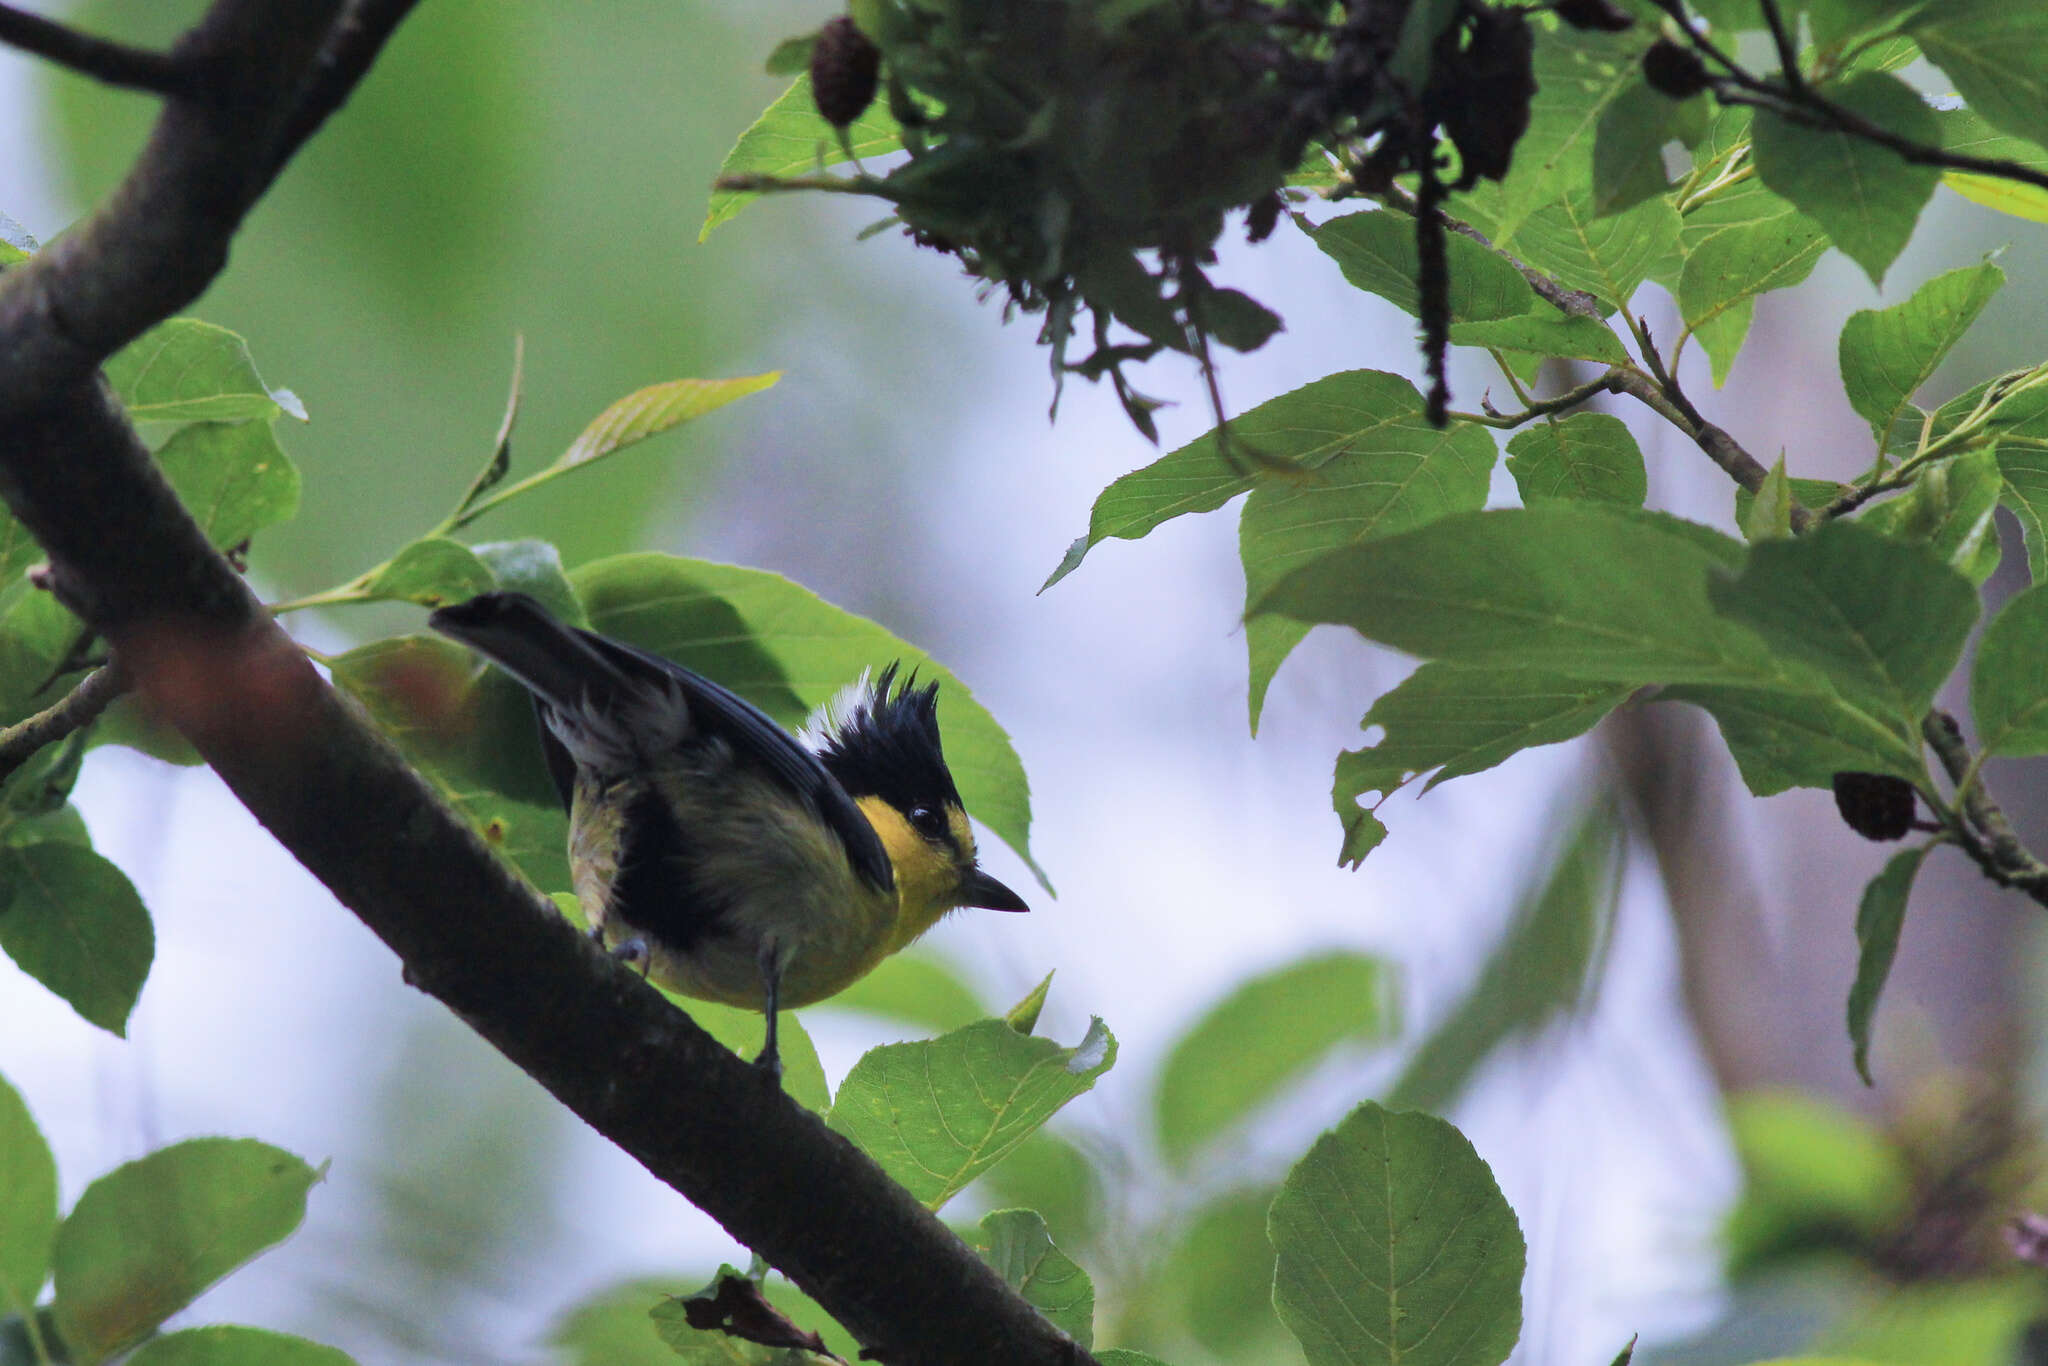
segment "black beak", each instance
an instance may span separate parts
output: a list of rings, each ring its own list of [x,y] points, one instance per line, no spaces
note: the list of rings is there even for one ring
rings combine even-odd
[[[958,905],[1009,912],[1026,912],[1029,908],[1019,895],[1002,883],[977,868],[966,878]]]

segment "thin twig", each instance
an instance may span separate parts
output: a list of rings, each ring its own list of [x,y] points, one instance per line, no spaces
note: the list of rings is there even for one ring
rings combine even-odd
[[[1922,723],[1922,734],[1957,789],[1958,812],[1951,828],[1959,844],[1987,876],[2000,885],[2022,891],[2042,905],[2048,905],[2048,868],[2026,850],[2001,809],[1974,770],[1973,760],[1955,717],[1944,711],[1931,710]]]
[[[1779,58],[1781,75],[1787,87],[1796,95],[1804,95],[1808,89],[1798,65],[1797,51],[1788,27],[1775,0],[1760,0],[1760,7],[1772,37]]]
[[[1526,408],[1519,413],[1504,414],[1493,408],[1489,400],[1482,399],[1482,413],[1452,412],[1450,417],[1499,429],[1508,429],[1522,425],[1532,420],[1571,408],[1603,392],[1613,392],[1612,377],[1614,371],[1610,371],[1549,399],[1526,400]]]
[[[39,750],[91,724],[129,687],[129,679],[116,661],[107,663],[86,676],[70,693],[48,708],[0,731],[0,783],[8,778]]]
[[[170,98],[188,98],[198,89],[194,68],[165,53],[126,45],[91,35],[0,2],[0,42],[110,86],[147,92]]]

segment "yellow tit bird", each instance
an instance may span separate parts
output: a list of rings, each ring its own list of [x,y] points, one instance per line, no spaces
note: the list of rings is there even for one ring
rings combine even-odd
[[[845,988],[957,907],[1026,911],[1019,895],[977,868],[974,837],[941,749],[935,684],[896,683],[896,664],[861,680],[824,711],[801,742],[736,693],[665,658],[559,621],[523,593],[490,593],[433,612],[428,624],[495,663],[532,692],[547,764],[570,815],[569,858],[575,891],[594,938],[662,984],[688,997],[765,1010],[768,1025],[759,1064],[777,1072],[776,1011],[814,1003]]]

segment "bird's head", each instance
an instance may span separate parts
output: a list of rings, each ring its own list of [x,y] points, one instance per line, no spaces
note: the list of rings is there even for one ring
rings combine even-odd
[[[877,831],[891,860],[899,896],[900,915],[893,950],[919,936],[951,908],[974,907],[1019,912],[1029,909],[1017,893],[978,868],[973,832],[942,751],[937,716],[937,683],[918,686],[912,676],[899,683],[894,663],[872,678],[864,677],[828,706],[809,730],[820,759]]]

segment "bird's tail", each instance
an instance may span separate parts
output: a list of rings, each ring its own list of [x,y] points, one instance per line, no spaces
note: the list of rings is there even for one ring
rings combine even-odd
[[[585,634],[563,624],[534,599],[522,593],[499,592],[479,595],[465,602],[438,609],[428,617],[429,627],[462,643],[499,665],[547,703],[564,711],[577,710],[585,702],[615,696],[626,682],[616,665],[590,643]]]

